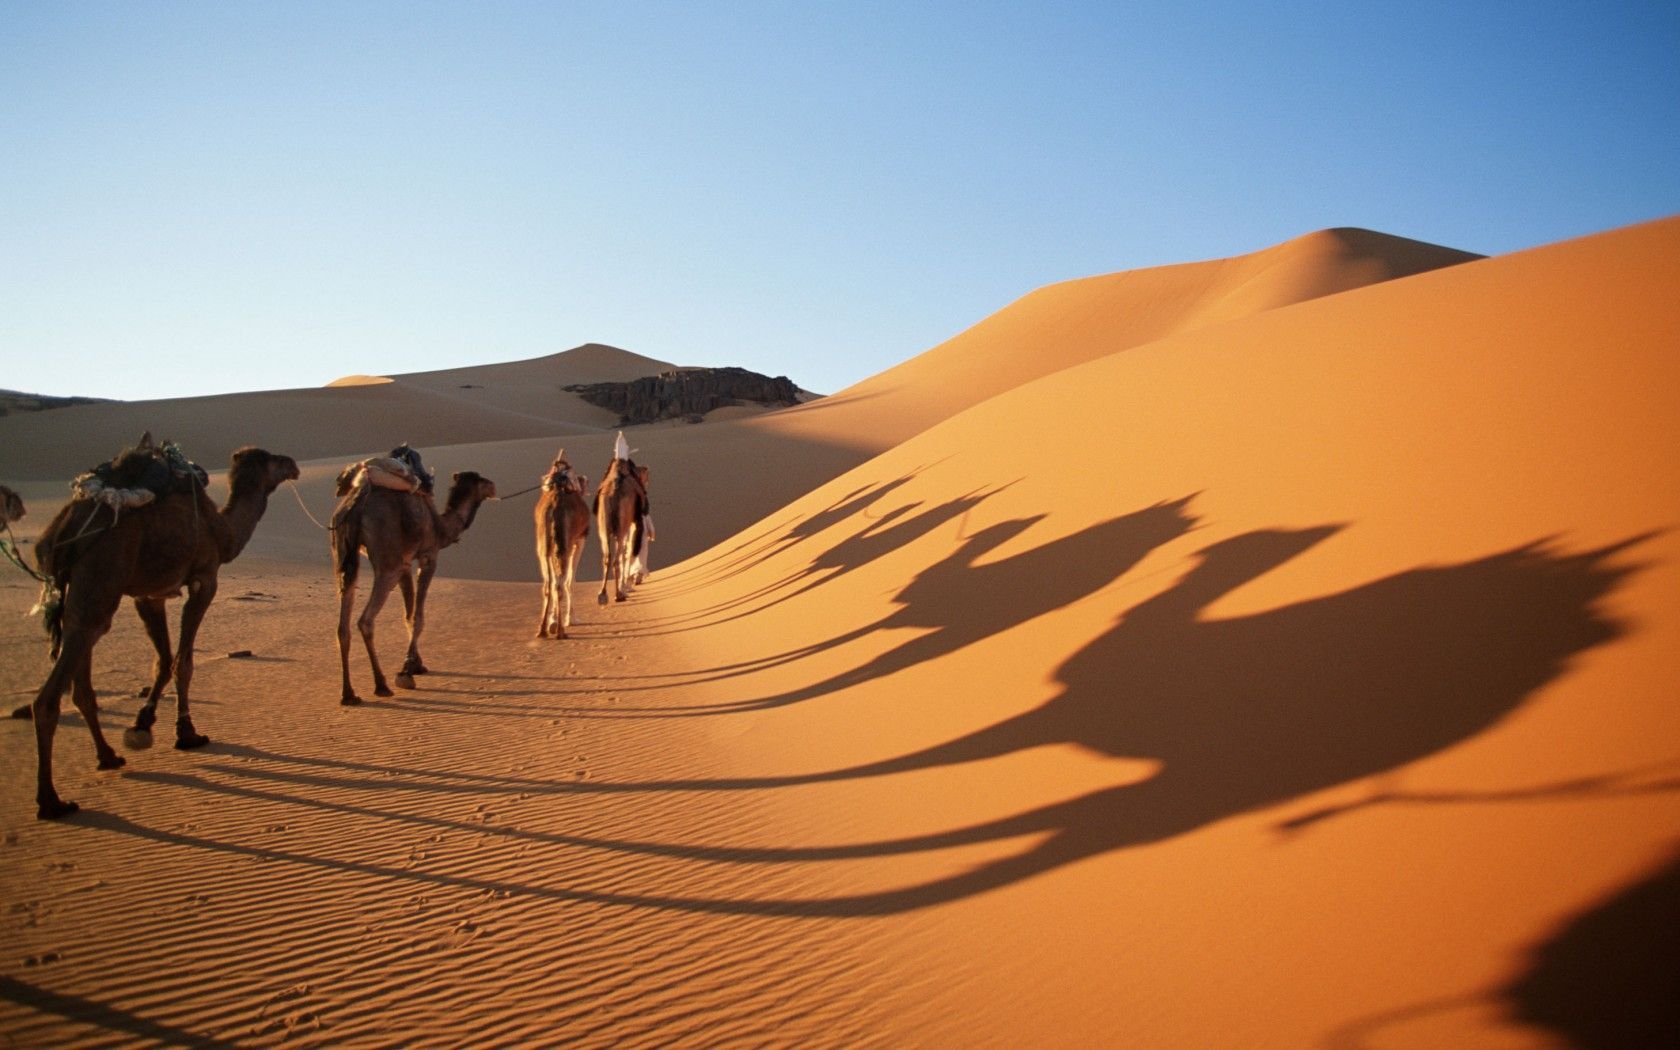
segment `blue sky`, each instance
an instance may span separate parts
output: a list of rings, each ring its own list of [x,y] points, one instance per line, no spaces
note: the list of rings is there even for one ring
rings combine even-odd
[[[1036,287],[1065,278],[1239,254],[1327,226],[1356,225],[1494,255],[1680,212],[1680,4],[1672,3],[921,3],[360,3],[0,2],[0,388],[138,399],[322,384],[345,374],[411,371],[529,358],[597,340],[676,363],[748,366],[829,393],[920,353]]]

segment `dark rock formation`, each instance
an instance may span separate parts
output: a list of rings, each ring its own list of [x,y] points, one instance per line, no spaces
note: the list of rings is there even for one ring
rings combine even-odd
[[[109,399],[74,396],[64,397],[29,393],[0,388],[0,417],[15,412],[36,412],[75,405],[101,403]]]
[[[737,367],[719,368],[686,368],[673,370],[627,382],[608,382],[567,386],[565,390],[577,393],[588,402],[619,413],[621,427],[666,419],[687,418],[693,421],[716,408],[751,403],[774,407],[786,407],[799,403],[799,389],[786,376],[770,377]]]

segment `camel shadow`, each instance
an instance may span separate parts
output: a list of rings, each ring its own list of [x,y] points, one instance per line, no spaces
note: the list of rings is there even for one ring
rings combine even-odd
[[[55,1015],[111,1033],[123,1033],[148,1043],[201,1050],[220,1050],[233,1044],[149,1019],[95,1000],[59,993],[13,977],[0,975],[0,1001],[8,1001],[40,1013]]]
[[[1569,922],[1532,953],[1530,969],[1504,991],[1519,1018],[1559,1033],[1574,1047],[1676,1046],[1680,1044],[1680,944],[1674,933],[1680,926],[1680,853],[1675,853],[1647,876]]]
[[[1616,558],[1648,535],[1573,555],[1545,539],[1472,561],[1413,569],[1349,589],[1249,615],[1211,620],[1204,611],[1222,596],[1297,557],[1341,529],[1330,525],[1307,529],[1254,531],[1210,545],[1175,585],[1127,610],[1115,626],[1057,668],[1061,692],[1034,710],[929,748],[872,763],[794,776],[595,785],[591,789],[752,790],[916,772],[990,759],[1045,745],[1072,744],[1102,755],[1154,759],[1161,768],[1150,778],[968,827],[847,847],[750,851],[755,861],[893,856],[1037,835],[1030,848],[948,877],[878,893],[818,901],[741,903],[742,910],[840,916],[889,914],[959,899],[1104,853],[1160,842],[1228,818],[1396,769],[1469,739],[1502,721],[1586,651],[1620,637],[1627,629],[1602,611],[1603,599],[1640,567]],[[981,628],[997,627],[982,612],[973,624],[930,646],[913,642],[816,689],[770,699],[781,704],[937,655]],[[964,557],[907,587],[910,597],[947,593]],[[1189,526],[1180,501],[1141,512],[1179,519],[1150,542],[1164,542]],[[727,849],[708,852],[713,859],[737,859]],[[1006,579],[1025,567],[1002,569]]]
[[[697,623],[722,624],[773,608],[904,547],[975,510],[985,500],[1009,488],[1007,484],[992,489],[975,491],[922,510],[919,502],[890,509],[858,533],[823,552],[801,569],[732,599],[695,612],[649,624],[650,629],[629,633],[631,637],[673,633]],[[796,526],[786,534],[794,538],[789,545],[808,535]],[[846,516],[862,512],[857,509],[847,509]],[[870,493],[869,501],[879,498],[879,493]]]
[[[717,668],[687,683],[719,680],[760,671],[842,646],[882,630],[917,628],[918,636],[844,671],[795,690],[723,704],[655,709],[624,708],[620,711],[683,717],[770,709],[793,704],[869,682],[946,655],[1086,598],[1127,573],[1153,550],[1189,532],[1196,524],[1187,511],[1191,496],[1126,514],[1015,555],[987,562],[987,557],[1043,520],[1043,515],[1004,521],[969,535],[953,553],[923,571],[893,598],[900,608],[877,621],[807,646],[744,663]],[[926,512],[903,526],[870,531],[840,545],[813,563],[810,572],[824,574],[799,589],[803,591],[827,582],[901,545],[900,528],[913,527],[917,536],[968,511],[992,493],[969,496]]]
[[[992,758],[1046,744],[1074,744],[1100,754],[1155,759],[1161,770],[1151,778],[972,827],[874,845],[881,856],[1038,834],[1042,839],[1021,853],[921,886],[827,903],[832,914],[878,914],[957,899],[1105,852],[1159,842],[1234,816],[1403,766],[1488,730],[1561,673],[1578,654],[1619,637],[1626,629],[1599,609],[1603,598],[1639,566],[1613,565],[1611,559],[1647,536],[1581,554],[1563,554],[1544,540],[1466,563],[1409,570],[1353,589],[1250,615],[1210,621],[1200,614],[1218,598],[1308,550],[1340,528],[1253,531],[1211,546],[1175,586],[1129,610],[1114,628],[1072,657],[1056,671],[1064,690],[1038,708],[940,745],[877,763],[774,781],[793,784],[917,771]]]

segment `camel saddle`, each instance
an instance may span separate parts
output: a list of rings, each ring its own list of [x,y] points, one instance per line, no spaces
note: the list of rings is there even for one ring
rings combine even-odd
[[[155,445],[148,431],[137,446],[125,450],[108,462],[96,465],[71,481],[73,499],[94,499],[116,508],[143,506],[172,493],[189,493],[203,490],[209,480],[206,470],[187,458],[178,445],[167,441]]]

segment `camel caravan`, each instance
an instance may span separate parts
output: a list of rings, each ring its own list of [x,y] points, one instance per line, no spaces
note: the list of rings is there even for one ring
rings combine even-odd
[[[295,459],[249,446],[230,457],[228,501],[218,509],[206,493],[208,475],[171,442],[154,442],[148,432],[136,446],[74,479],[71,498],[35,540],[36,573],[25,564],[12,541],[4,547],[9,560],[42,582],[42,597],[35,609],[48,631],[52,666],[33,703],[15,709],[13,717],[33,720],[38,753],[37,817],[63,818],[80,808],[57,795],[52,778],[53,744],[65,689],[91,731],[99,770],[121,769],[126,763],[102,734],[91,672],[93,651],[125,597],[130,598],[157,654],[143,705],[122,740],[129,749],[149,748],[159,697],[173,679],[176,697],[176,749],[196,749],[210,743],[192,722],[189,703],[194,641],[217,591],[217,571],[245,548],[277,487],[301,476]],[[434,478],[417,451],[404,444],[387,455],[349,464],[337,477],[336,505],[326,528],[339,598],[338,642],[342,705],[361,705],[350,676],[351,621],[363,555],[373,570],[366,604],[355,621],[371,666],[376,697],[393,696],[374,647],[374,622],[394,587],[402,594],[408,633],[407,657],[394,679],[399,688],[415,689],[414,676],[428,673],[419,650],[426,596],[442,550],[462,540],[484,502],[498,499],[495,483],[473,471],[454,473],[441,510],[436,506]],[[603,584],[597,602],[606,605],[609,579],[620,602],[647,576],[649,542],[654,538],[648,493],[648,469],[635,463],[621,431],[592,504],[585,501],[589,478],[573,471],[562,448],[541,479],[534,517],[537,557],[544,581],[537,638],[565,638],[572,623],[572,584],[593,517],[603,548]],[[0,487],[0,528],[24,516],[23,502],[11,490]],[[184,594],[178,643],[172,653],[165,603]]]

